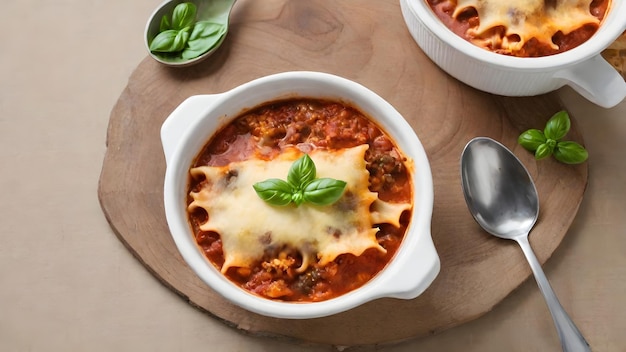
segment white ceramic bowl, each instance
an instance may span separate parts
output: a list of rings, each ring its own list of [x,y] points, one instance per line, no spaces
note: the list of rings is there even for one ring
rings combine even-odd
[[[352,81],[332,75],[318,72],[285,72],[257,79],[221,94],[192,96],[175,109],[163,124],[161,135],[167,166],[164,184],[164,203],[167,222],[172,236],[183,258],[198,276],[214,290],[230,301],[248,310],[268,316],[299,319],[320,317],[342,312],[372,300],[383,297],[410,299],[417,297],[427,288],[438,274],[440,266],[439,258],[432,241],[430,228],[433,205],[433,185],[429,162],[421,143],[408,123],[389,103],[370,90]],[[186,206],[186,196],[188,172],[194,158],[213,134],[222,126],[245,110],[266,102],[289,97],[305,97],[339,99],[356,107],[373,119],[393,138],[404,153],[414,164],[412,179],[414,187],[413,214],[403,242],[392,260],[377,276],[360,288],[334,299],[312,303],[288,303],[270,300],[249,293],[233,284],[209,263],[197,246],[187,221]]]
[[[441,22],[431,9],[425,0],[400,0],[402,13],[410,33],[425,54],[447,73],[461,81],[477,89],[495,94],[509,96],[532,96],[552,91],[568,84],[581,95],[597,105],[608,108],[616,105],[626,97],[626,83],[619,73],[601,57],[601,52],[626,30],[626,0],[612,0],[612,6],[597,32],[586,42],[575,48],[559,54],[536,58],[522,58],[496,54],[478,47],[456,35]]]

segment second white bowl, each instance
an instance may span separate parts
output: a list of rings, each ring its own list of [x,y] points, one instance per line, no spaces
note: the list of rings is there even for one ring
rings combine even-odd
[[[532,96],[553,91],[565,85],[569,85],[581,95],[597,105],[608,108],[617,105],[626,97],[626,83],[619,73],[601,57],[601,52],[626,30],[626,0],[613,0],[608,13],[598,31],[589,40],[577,47],[562,53],[550,56],[525,58],[500,55],[478,47],[460,37],[447,28],[432,11],[426,0],[400,0],[402,13],[409,31],[419,46],[429,58],[445,71],[457,79],[477,89],[495,94],[509,96]]]

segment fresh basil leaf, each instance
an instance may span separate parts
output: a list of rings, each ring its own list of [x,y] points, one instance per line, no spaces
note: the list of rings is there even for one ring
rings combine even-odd
[[[190,37],[190,40],[195,40],[201,38],[206,38],[214,35],[218,35],[222,32],[225,27],[223,24],[207,21],[199,21],[194,24],[193,30]]]
[[[296,190],[292,195],[291,200],[297,205],[295,206],[300,206],[304,201],[304,195],[302,190]]]
[[[571,124],[568,113],[565,111],[559,111],[550,118],[546,124],[544,131],[544,134],[547,139],[552,139],[557,141],[563,138],[570,131]]]
[[[316,176],[316,167],[312,159],[306,154],[295,161],[290,168],[287,176],[287,180],[293,187],[298,188],[303,188],[303,186],[314,180]]]
[[[181,55],[182,59],[187,60],[193,59],[198,57],[206,52],[208,50],[200,49],[202,50],[197,50],[191,49],[189,46],[182,51]],[[192,40],[187,43],[192,44]]]
[[[274,178],[253,184],[253,187],[259,197],[263,200],[271,204],[281,206],[289,204],[292,200],[293,191],[293,187],[284,180]]]
[[[174,9],[172,16],[172,29],[180,30],[186,27],[193,25],[196,15],[197,10],[196,5],[190,2],[186,2],[177,5]]]
[[[567,111],[559,111],[548,120],[543,131],[532,129],[521,134],[518,138],[518,143],[528,150],[533,151],[537,160],[553,155],[557,161],[568,164],[576,164],[584,162],[588,159],[588,153],[586,149],[578,143],[570,141],[561,141],[567,134],[571,127],[571,122]]]
[[[540,160],[545,158],[551,155],[553,151],[549,144],[545,143],[540,145],[539,145],[535,152],[535,158],[536,160]]]
[[[190,33],[189,35],[190,28],[186,27],[185,29],[178,31],[177,35],[174,40],[174,45],[173,43],[174,50],[171,52],[179,52],[183,50],[187,44],[189,37]]]
[[[346,182],[329,178],[316,179],[316,168],[314,162],[308,155],[304,154],[291,165],[288,174],[287,181],[274,178],[254,184],[253,187],[261,199],[275,205],[286,205],[292,202],[298,206],[305,202],[308,202],[320,206],[332,204],[340,198],[346,186]]]
[[[588,153],[586,149],[578,143],[571,141],[563,141],[558,143],[554,150],[554,157],[559,161],[568,164],[578,164],[583,162],[588,159]]]
[[[539,146],[540,145],[546,142],[546,138],[543,132],[537,129],[529,129],[521,134],[518,138],[518,143],[523,147],[528,150],[533,152],[536,151]]]
[[[318,178],[320,179],[315,179],[308,183],[304,188],[303,196],[305,201],[320,206],[328,205],[337,201],[342,195],[346,186],[346,182],[330,178]]]
[[[174,52],[181,50],[176,50],[176,44],[175,42],[178,35],[179,31],[171,29],[173,30],[167,30],[158,34],[152,41],[149,47],[151,52]]]
[[[168,18],[165,14],[161,19],[159,32],[162,32],[167,30],[172,29]]]
[[[193,59],[211,50],[222,38],[226,32],[226,26],[218,23],[207,21],[199,21],[194,24],[187,46],[181,55],[183,59]]]

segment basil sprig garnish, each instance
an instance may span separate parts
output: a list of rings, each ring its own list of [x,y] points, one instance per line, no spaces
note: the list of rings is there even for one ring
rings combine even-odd
[[[196,4],[189,2],[179,4],[175,7],[172,15],[171,28],[175,30],[180,30],[184,28],[192,26],[195,21],[197,10]]]
[[[272,205],[283,206],[293,203],[298,206],[306,202],[319,206],[323,206],[332,204],[338,200],[342,195],[346,186],[345,181],[328,178],[316,178],[316,167],[312,159],[306,153],[292,164],[288,172],[287,181],[276,178],[273,178],[260,182],[254,184],[253,187],[259,197],[263,200]]]
[[[588,157],[588,153],[586,149],[578,143],[571,141],[564,141],[562,140],[570,130],[571,126],[571,122],[567,111],[559,111],[549,119],[543,131],[536,129],[530,129],[522,133],[518,139],[518,143],[526,149],[534,153],[537,160],[545,158],[552,155],[560,162],[568,164],[578,164],[584,162]]]
[[[196,5],[190,2],[186,2],[177,5],[172,14],[171,21],[166,14],[161,19],[159,32],[156,36],[150,43],[149,48],[151,52],[169,59],[193,59],[203,54],[211,49],[219,42],[226,32],[226,25],[210,21],[196,21],[197,8]]]

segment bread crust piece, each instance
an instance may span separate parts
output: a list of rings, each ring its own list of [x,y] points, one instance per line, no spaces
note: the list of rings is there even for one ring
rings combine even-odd
[[[606,49],[602,52],[602,56],[619,72],[626,81],[626,32],[625,32]]]

